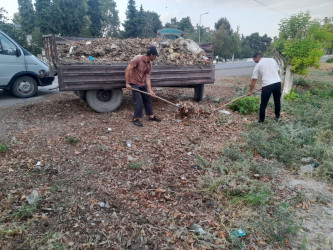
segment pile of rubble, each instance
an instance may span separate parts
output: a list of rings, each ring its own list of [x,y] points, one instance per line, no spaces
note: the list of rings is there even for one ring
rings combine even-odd
[[[99,38],[101,39],[90,40],[70,41],[66,44],[60,44],[57,46],[58,56],[63,64],[76,62],[85,63],[91,61],[96,63],[119,62],[129,62],[136,55],[145,55],[149,46],[154,45],[158,49],[159,56],[153,64],[182,65],[207,65],[211,63],[208,59],[204,50],[200,48],[193,40],[180,38],[173,41],[171,40],[145,39],[127,39],[123,40],[111,38]]]

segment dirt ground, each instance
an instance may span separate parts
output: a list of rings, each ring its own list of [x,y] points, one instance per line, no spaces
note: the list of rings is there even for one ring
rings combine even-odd
[[[174,103],[190,101],[201,110],[200,114],[184,119],[177,117],[177,108],[157,100],[153,100],[153,107],[156,114],[163,120],[159,123],[143,120],[144,127],[140,128],[131,124],[132,110],[132,101],[128,92],[124,91],[124,99],[119,109],[112,113],[104,114],[96,113],[69,91],[52,95],[38,103],[20,105],[0,109],[0,144],[8,145],[8,150],[0,155],[1,159],[0,206],[0,237],[2,249],[84,249],[90,247],[96,249],[215,249],[197,244],[196,237],[188,230],[195,222],[218,232],[220,227],[220,215],[209,203],[209,196],[199,192],[200,180],[207,173],[197,167],[199,158],[211,162],[221,157],[221,149],[226,145],[239,139],[238,135],[244,130],[246,124],[256,122],[258,115],[242,116],[236,113],[226,114],[221,112],[221,105],[231,100],[234,94],[250,81],[249,77],[217,77],[215,85],[206,85],[205,98],[200,104],[192,101],[193,89],[158,88],[154,93]],[[332,204],[323,205],[312,198],[306,209],[299,207],[297,212],[304,220],[304,229],[311,249],[321,249],[325,246],[332,250]],[[285,185],[293,189],[300,186],[313,195],[314,186],[327,196],[332,196],[332,186],[304,178],[283,169]],[[37,207],[28,206],[29,196],[33,191],[38,192],[38,200]],[[302,238],[297,237],[289,248],[299,249]],[[267,249],[256,245],[254,249]],[[126,142],[131,142],[131,147],[126,146]],[[221,240],[221,250],[225,246]]]

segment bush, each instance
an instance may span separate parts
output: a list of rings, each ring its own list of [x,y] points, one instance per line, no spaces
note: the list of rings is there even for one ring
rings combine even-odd
[[[288,95],[287,93],[284,97],[285,100],[289,101],[293,101],[297,99],[300,95],[296,93],[294,88],[293,87]]]
[[[333,63],[333,58],[330,58],[325,61],[328,63]]]
[[[260,99],[259,97],[249,96],[238,100],[235,102],[229,105],[229,108],[233,110],[233,111],[237,111],[244,115],[247,114],[251,114],[258,113],[259,111],[260,103]]]

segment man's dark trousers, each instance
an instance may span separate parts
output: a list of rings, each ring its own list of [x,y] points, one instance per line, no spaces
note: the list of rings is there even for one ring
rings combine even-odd
[[[262,88],[261,100],[259,116],[259,122],[263,122],[265,119],[265,111],[271,94],[273,94],[274,103],[275,107],[275,114],[276,118],[279,118],[280,116],[281,102],[280,103],[281,93],[281,82],[277,82],[269,85]]]
[[[134,104],[134,118],[142,118],[142,110],[143,106],[145,108],[145,112],[147,116],[153,115],[152,104],[150,96],[146,94],[141,93],[136,91],[132,91],[132,96]],[[130,84],[133,89],[137,89],[145,92],[149,92],[148,91],[146,86],[140,87],[138,85],[134,84]]]

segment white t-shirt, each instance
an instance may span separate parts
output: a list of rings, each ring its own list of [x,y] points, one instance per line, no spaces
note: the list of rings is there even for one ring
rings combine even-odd
[[[252,79],[258,79],[260,75],[262,79],[262,86],[264,87],[271,84],[276,83],[281,81],[278,71],[279,71],[279,68],[277,62],[272,58],[261,58],[255,67],[252,75]]]

